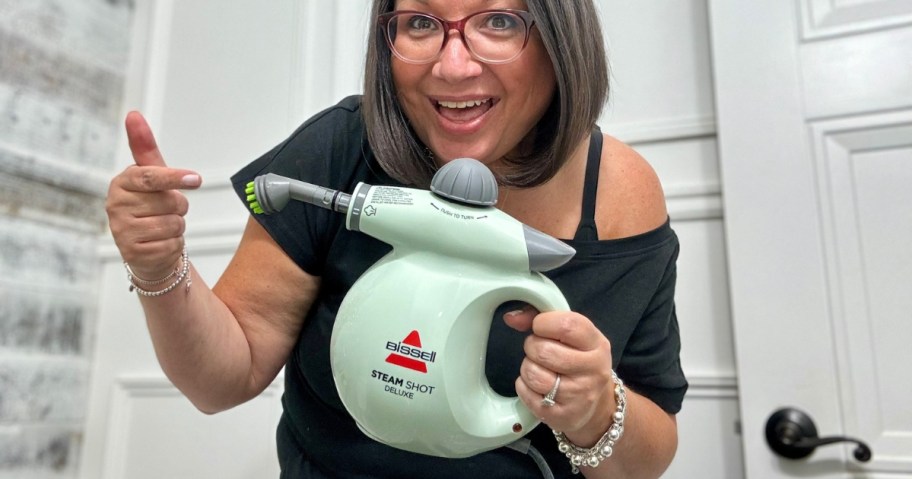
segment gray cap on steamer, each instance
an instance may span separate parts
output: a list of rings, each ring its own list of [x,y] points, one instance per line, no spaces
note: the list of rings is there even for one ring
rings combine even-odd
[[[436,172],[432,179],[430,190],[441,197],[460,203],[479,206],[493,206],[497,201],[498,189],[495,177],[485,165],[477,160],[469,158],[458,158],[447,163]]]
[[[454,202],[483,207],[496,205],[498,189],[496,180],[492,172],[480,161],[469,158],[457,158],[443,165],[435,174],[429,188],[434,194]],[[575,255],[575,250],[566,244],[523,223],[524,237],[531,271],[547,271],[563,265]]]

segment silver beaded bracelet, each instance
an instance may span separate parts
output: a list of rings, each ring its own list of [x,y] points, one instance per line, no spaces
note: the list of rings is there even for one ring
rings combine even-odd
[[[163,295],[175,289],[186,278],[186,288],[188,291],[192,283],[192,279],[189,274],[190,272],[190,263],[186,245],[185,243],[181,258],[181,265],[175,269],[172,273],[165,277],[157,280],[145,280],[135,275],[128,263],[124,262],[125,269],[127,270],[127,279],[130,284],[129,289],[130,292],[136,291],[139,295],[149,297],[155,297]],[[155,285],[163,283],[174,276],[175,281],[163,289],[156,291],[149,291],[140,287],[140,285]]]
[[[570,442],[562,432],[552,429],[558,444],[558,448],[570,461],[573,474],[578,474],[580,466],[596,467],[613,454],[613,448],[623,434],[627,403],[625,390],[623,383],[612,369],[612,378],[615,384],[614,392],[617,404],[616,410],[613,415],[612,422],[606,433],[590,448],[582,448]]]

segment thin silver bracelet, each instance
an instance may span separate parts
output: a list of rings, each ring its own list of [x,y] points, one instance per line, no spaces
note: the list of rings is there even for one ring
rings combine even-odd
[[[552,430],[558,443],[558,448],[570,461],[573,474],[578,474],[580,466],[596,467],[613,454],[613,448],[623,435],[627,401],[626,392],[622,382],[612,369],[612,378],[615,384],[614,392],[617,404],[616,410],[613,415],[612,422],[606,433],[590,448],[582,448],[574,444],[560,431]]]
[[[164,277],[156,280],[146,280],[141,278],[133,272],[130,266],[127,262],[124,262],[124,266],[127,272],[128,280],[132,285],[139,284],[148,286],[152,286],[162,284],[176,275],[181,271],[181,266],[176,266],[171,272],[171,273]]]
[[[187,278],[186,287],[188,291],[192,283],[192,279],[190,275],[190,263],[186,245],[185,243],[181,258],[181,265],[175,269],[172,273],[162,279],[151,281],[142,279],[136,276],[128,264],[124,261],[124,265],[127,272],[130,292],[136,291],[139,295],[149,297],[155,297],[163,295],[173,290]],[[144,285],[154,285],[163,283],[176,275],[175,281],[163,289],[156,291],[149,291],[142,288],[136,283],[138,282]]]

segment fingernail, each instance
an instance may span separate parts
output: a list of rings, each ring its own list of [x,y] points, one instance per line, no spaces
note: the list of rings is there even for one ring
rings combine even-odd
[[[181,178],[181,185],[191,187],[199,186],[201,182],[200,176],[195,174],[189,174]]]
[[[525,311],[521,309],[516,309],[518,310],[513,310],[505,313],[505,316],[513,316],[521,314]]]

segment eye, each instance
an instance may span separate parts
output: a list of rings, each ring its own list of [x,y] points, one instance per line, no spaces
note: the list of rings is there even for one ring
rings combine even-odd
[[[517,17],[511,14],[505,13],[491,13],[484,18],[483,24],[484,28],[499,31],[517,29],[519,25],[519,21]]]
[[[414,15],[407,19],[406,24],[410,31],[419,32],[429,32],[437,29],[437,23],[433,18],[422,15]]]

